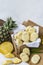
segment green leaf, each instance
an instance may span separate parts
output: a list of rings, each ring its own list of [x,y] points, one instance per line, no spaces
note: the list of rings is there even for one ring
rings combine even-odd
[[[11,30],[17,27],[16,21],[13,21],[11,17],[9,18],[7,18],[7,19],[3,26],[6,30],[7,29]]]

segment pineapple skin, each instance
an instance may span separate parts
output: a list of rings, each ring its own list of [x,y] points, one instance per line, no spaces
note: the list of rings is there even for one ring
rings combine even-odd
[[[8,41],[12,42],[11,35],[10,36],[9,30],[7,30],[2,27],[0,27],[0,44],[3,42]]]

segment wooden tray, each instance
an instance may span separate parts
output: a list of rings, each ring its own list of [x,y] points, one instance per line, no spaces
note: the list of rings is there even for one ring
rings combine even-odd
[[[34,23],[30,20],[26,21],[25,22],[24,20],[23,25],[27,26],[31,25],[32,26],[39,26],[39,35],[42,40],[43,38],[43,27],[40,26],[35,23]],[[41,57],[41,59],[39,63],[35,65],[43,65],[43,53],[39,53],[39,54]],[[41,43],[40,47],[42,48],[41,52],[42,50],[43,52],[43,45]],[[31,60],[30,63],[29,61],[30,65],[34,65],[36,64],[32,64]],[[31,58],[33,55],[35,54],[31,54]]]
[[[0,20],[0,26],[2,26],[5,21],[1,19]]]

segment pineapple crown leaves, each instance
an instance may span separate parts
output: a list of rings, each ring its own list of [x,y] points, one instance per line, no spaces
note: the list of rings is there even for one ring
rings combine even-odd
[[[3,25],[4,29],[8,30],[12,30],[12,29],[17,27],[17,24],[15,22],[17,21],[13,21],[11,17],[9,19],[8,17],[6,21]]]

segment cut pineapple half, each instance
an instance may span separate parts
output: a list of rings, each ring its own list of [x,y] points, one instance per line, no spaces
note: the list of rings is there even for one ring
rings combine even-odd
[[[13,51],[13,46],[11,42],[3,42],[0,46],[0,53],[7,54]]]
[[[10,53],[9,53],[4,56],[7,58],[14,58],[15,57],[14,54]]]

